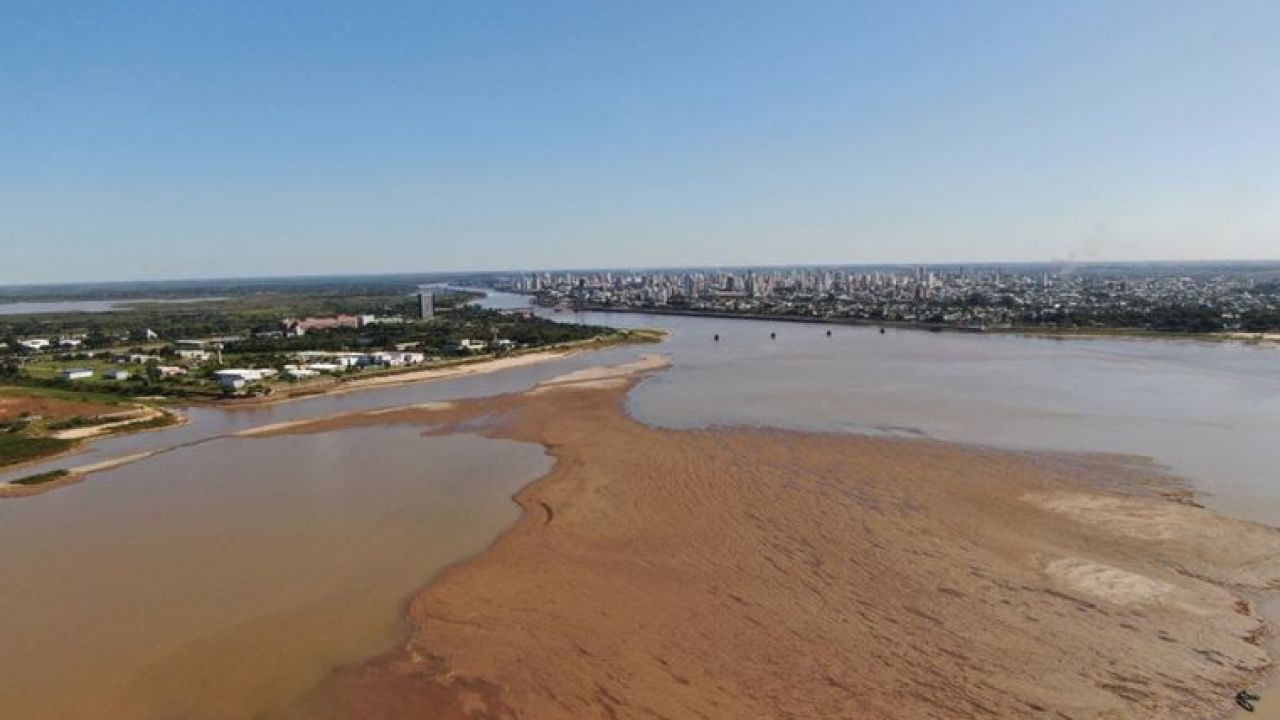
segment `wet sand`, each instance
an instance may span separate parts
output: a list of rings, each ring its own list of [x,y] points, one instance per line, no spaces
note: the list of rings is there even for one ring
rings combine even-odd
[[[1186,502],[1186,487],[1150,464],[1119,456],[1018,452],[932,441],[740,428],[685,430],[653,428],[629,419],[622,406],[631,383],[604,382],[599,374],[544,384],[539,392],[457,403],[448,408],[332,418],[280,430],[288,434],[400,423],[542,444],[557,461],[551,473],[518,494],[522,517],[488,552],[442,574],[411,601],[409,639],[384,655],[338,669],[297,715],[336,718],[790,717],[895,718],[1045,717],[1068,718],[1211,718],[1231,716],[1236,689],[1260,686],[1272,664],[1257,603],[1264,590],[1280,587],[1280,530],[1211,513]]]

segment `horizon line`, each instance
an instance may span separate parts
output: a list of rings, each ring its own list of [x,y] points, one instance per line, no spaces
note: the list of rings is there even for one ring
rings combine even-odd
[[[768,269],[833,268],[979,267],[1048,266],[1088,267],[1115,266],[1273,265],[1280,267],[1280,258],[1258,259],[1216,259],[1076,260],[1069,259],[1023,260],[941,261],[917,262],[902,261],[858,262],[735,263],[676,265],[627,265],[605,266],[494,268],[466,270],[375,271],[321,273],[288,275],[277,274],[232,276],[221,275],[105,280],[57,281],[21,283],[0,283],[0,290],[24,288],[178,283],[245,282],[280,280],[322,280],[326,279],[493,275],[545,273],[573,273],[631,271],[726,270]]]

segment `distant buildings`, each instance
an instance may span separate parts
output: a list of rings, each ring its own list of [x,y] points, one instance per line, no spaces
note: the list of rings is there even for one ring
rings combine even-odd
[[[63,380],[71,381],[91,378],[95,375],[93,370],[82,368],[69,368],[61,371],[60,376]]]
[[[251,383],[257,382],[276,374],[275,369],[226,369],[214,372],[214,377],[221,386],[228,389],[240,389]]]
[[[429,319],[433,317],[434,313],[434,294],[432,290],[428,289],[421,289],[418,293],[419,318],[424,319]]]
[[[311,378],[319,375],[319,371],[293,364],[289,364],[284,366],[283,372],[286,377],[293,379],[302,379]]]
[[[332,317],[316,317],[296,319],[288,318],[282,320],[282,325],[286,335],[295,337],[304,335],[309,330],[322,330],[340,328],[361,328],[361,317],[356,315],[340,314]]]
[[[1255,277],[1249,268],[1185,266],[1108,265],[1059,267],[1050,265],[905,267],[899,266],[750,268],[542,273],[513,277],[497,286],[535,295],[535,303],[545,306],[610,309],[665,310],[698,314],[737,314],[805,319],[914,324],[972,330],[1018,327],[1120,327],[1188,331],[1268,330],[1280,326],[1280,280],[1274,274]]]
[[[399,325],[405,322],[404,318],[399,316],[377,316],[369,314],[359,315],[341,314],[329,317],[287,318],[281,321],[284,336],[295,337],[305,335],[308,331],[317,330],[327,330],[341,328],[350,328],[354,329],[375,325]],[[430,311],[430,303],[428,299],[427,306]],[[257,336],[264,336],[262,332]]]
[[[209,351],[201,349],[193,349],[181,348],[174,351],[177,357],[183,360],[195,362],[206,362],[213,356]]]
[[[405,319],[400,316],[387,316],[361,315],[359,317],[360,327],[375,325],[401,325],[405,323]]]

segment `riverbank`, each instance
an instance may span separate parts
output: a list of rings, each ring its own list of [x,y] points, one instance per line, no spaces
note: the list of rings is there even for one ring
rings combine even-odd
[[[407,367],[366,375],[340,378],[330,381],[303,383],[290,387],[282,387],[269,396],[220,400],[204,404],[216,406],[268,405],[304,398],[347,393],[369,388],[390,386],[494,372],[525,366],[573,355],[579,352],[607,348],[622,344],[661,342],[667,333],[661,330],[642,329],[622,331],[610,336],[562,343],[551,346],[516,351],[503,357],[481,356],[461,359],[424,368]]]
[[[740,428],[665,431],[632,421],[621,407],[633,379],[609,372],[566,376],[532,393],[317,421],[280,430],[284,435],[388,424],[419,425],[438,435],[463,430],[543,445],[557,460],[552,473],[517,494],[523,516],[488,552],[439,576],[410,603],[411,635],[399,649],[335,672],[301,715],[328,717],[794,717],[888,718],[1002,716],[1217,718],[1232,714],[1235,689],[1260,686],[1272,664],[1257,598],[1280,585],[1280,531],[1160,497],[1183,486],[1151,466],[1115,456],[1017,452],[939,442]]]
[[[1013,335],[1068,339],[1114,339],[1181,340],[1204,342],[1233,342],[1242,344],[1280,347],[1280,333],[1211,332],[1201,333],[1160,331],[1141,328],[1063,328],[1044,326],[1016,326],[991,328],[959,326],[941,323],[894,321],[883,321],[855,318],[798,316],[657,308],[638,308],[607,306],[587,306],[581,311],[592,312],[657,315],[813,324],[828,324],[903,330],[971,334]]]
[[[630,330],[604,339],[559,344],[552,348],[514,354],[500,358],[477,358],[443,367],[416,369],[354,379],[309,392],[255,399],[221,401],[205,405],[219,407],[260,406],[379,388],[480,375],[534,365],[620,344],[660,342],[667,334],[663,330]],[[134,418],[138,422],[102,426],[100,431],[78,432],[76,438],[67,440],[71,445],[9,465],[6,470],[48,462],[61,457],[70,457],[83,450],[86,444],[106,435],[157,430],[187,422],[186,416],[150,407],[145,417]],[[93,472],[128,464],[152,456],[155,452],[146,452],[66,469],[65,473],[41,473],[40,482],[25,482],[29,478],[19,478],[10,482],[0,482],[0,500],[31,497],[79,482]],[[275,430],[274,426],[237,431],[233,436],[254,436]]]
[[[87,442],[100,437],[163,429],[184,423],[185,415],[140,402],[128,402],[89,393],[81,395],[73,391],[2,386],[0,390],[0,470],[9,472],[79,452]],[[35,487],[37,478],[26,478],[28,488]],[[0,497],[4,497],[6,485],[0,482]]]

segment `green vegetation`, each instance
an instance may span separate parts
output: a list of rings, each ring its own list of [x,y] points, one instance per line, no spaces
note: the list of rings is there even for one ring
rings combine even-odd
[[[76,429],[101,425],[112,422],[114,418],[99,416],[88,417],[77,415],[66,419],[49,422],[46,424],[46,428],[51,431],[56,431]]]
[[[79,312],[0,316],[0,342],[9,342],[12,348],[19,337],[34,336],[84,335],[84,350],[103,349],[145,342],[147,329],[166,339],[191,338],[249,334],[279,329],[280,320],[287,317],[327,316],[345,314],[412,317],[417,311],[416,300],[406,287],[403,292],[368,294],[296,294],[268,292],[193,303],[147,303],[108,312],[93,313]],[[437,310],[446,311],[477,298],[482,294],[451,290],[437,292],[435,302]]]
[[[266,395],[285,385],[292,392],[334,383],[335,374],[326,373],[314,379],[288,380],[285,366],[319,362],[324,358],[298,357],[298,353],[370,353],[382,351],[412,351],[426,358],[426,367],[448,365],[454,361],[556,346],[591,339],[620,337],[608,328],[559,323],[522,313],[507,313],[466,304],[474,294],[453,292],[436,295],[437,316],[424,322],[412,318],[411,297],[396,295],[391,303],[379,305],[366,297],[248,297],[226,302],[235,312],[201,305],[193,320],[193,305],[155,306],[133,313],[77,314],[76,322],[98,324],[93,332],[103,332],[102,323],[110,323],[118,344],[105,348],[103,338],[84,344],[101,346],[66,352],[21,352],[0,366],[0,384],[73,396],[158,397],[191,400],[216,400],[230,393],[217,383],[216,371],[227,368],[273,369],[278,374],[241,392]],[[312,329],[297,337],[283,333],[280,321],[296,310],[325,310],[349,313],[357,309],[383,311],[394,314],[369,313],[397,321],[326,329]],[[182,357],[172,341],[209,338],[208,331],[220,332],[217,351],[209,358]],[[58,337],[54,329],[71,330],[60,315],[46,321],[41,316],[19,321],[35,323],[44,337]],[[337,373],[337,381],[350,377],[398,372],[403,369],[367,365]],[[498,338],[506,342],[482,351],[460,349],[462,339],[490,343]],[[94,372],[92,377],[71,380],[62,378],[62,371],[80,367]],[[171,328],[164,341],[141,342],[136,339],[160,328]],[[108,372],[124,369],[130,375],[122,380],[108,379]],[[159,323],[157,315],[169,319]]]
[[[109,429],[106,432],[110,434],[119,434],[131,432],[157,429],[169,427],[178,423],[178,417],[168,411],[158,416],[145,420],[123,424]]]
[[[0,386],[0,396],[17,396],[43,398],[62,400],[73,402],[92,403],[108,405],[119,405],[122,401],[119,396],[82,390],[70,390],[62,388],[15,385],[12,377],[0,378],[0,383],[8,383],[10,386]]]
[[[44,436],[27,435],[18,429],[11,427],[0,432],[0,467],[12,465],[59,453],[71,448],[77,443],[72,440],[65,440]]]
[[[28,476],[11,481],[11,484],[29,486],[42,484],[56,480],[70,475],[70,472],[64,469],[58,469]]]

